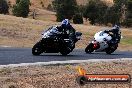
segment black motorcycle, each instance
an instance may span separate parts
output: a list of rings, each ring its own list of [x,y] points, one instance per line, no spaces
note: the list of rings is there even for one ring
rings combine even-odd
[[[45,53],[61,53],[62,55],[66,55],[73,51],[73,50],[75,47],[75,43],[79,40],[80,40],[82,33],[78,32],[77,31],[74,35],[74,39],[72,41],[69,37],[69,34],[64,34],[63,32],[59,32],[57,28],[58,27],[50,27],[50,28],[42,33],[42,39],[33,46],[32,50],[32,54],[35,55],[39,55],[44,52]]]

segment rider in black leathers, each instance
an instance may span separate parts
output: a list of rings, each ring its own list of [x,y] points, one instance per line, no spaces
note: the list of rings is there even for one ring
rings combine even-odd
[[[111,44],[112,42],[112,44],[121,42],[120,41],[121,34],[120,31],[120,27],[116,25],[110,30],[106,30],[103,32],[108,33],[112,32],[112,33],[111,37],[112,35],[112,40],[107,42],[109,43],[107,44]]]
[[[63,34],[68,34],[68,36],[71,41],[74,41],[75,39],[75,32],[76,32],[74,28],[73,28],[71,24],[70,26],[70,23],[68,19],[66,19],[62,21],[61,26],[58,26],[57,28],[59,31],[65,33]],[[68,30],[68,33],[67,32]]]

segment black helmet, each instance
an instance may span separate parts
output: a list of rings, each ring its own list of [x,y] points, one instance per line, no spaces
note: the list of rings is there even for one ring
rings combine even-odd
[[[113,25],[115,26],[111,29],[117,30],[120,30],[120,27],[118,25]]]

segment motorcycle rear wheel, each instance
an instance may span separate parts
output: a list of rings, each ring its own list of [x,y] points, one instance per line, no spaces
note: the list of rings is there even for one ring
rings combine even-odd
[[[91,43],[85,48],[85,52],[88,53],[92,53],[94,51],[93,47],[93,43]]]
[[[33,47],[32,50],[32,54],[38,56],[36,55],[41,55],[39,54],[43,53],[42,46],[41,42],[37,42]]]

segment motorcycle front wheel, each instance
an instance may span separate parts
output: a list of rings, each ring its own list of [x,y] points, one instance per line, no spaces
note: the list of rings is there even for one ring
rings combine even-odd
[[[60,53],[64,56],[68,55],[71,51],[69,50],[61,50]]]
[[[64,51],[59,52],[64,56],[68,55],[70,52]]]
[[[91,43],[85,48],[85,52],[88,53],[92,53],[94,51],[93,46],[94,46],[93,43]]]
[[[60,53],[64,56],[65,56],[69,54],[71,51],[72,53],[73,48],[67,47],[62,49],[61,48]]]
[[[33,47],[32,50],[32,54],[38,56],[36,55],[41,55],[39,54],[43,53],[42,46],[41,42],[37,42]]]
[[[116,44],[114,45],[109,47],[105,50],[106,54],[110,54],[114,52],[117,48],[118,46],[118,44]]]

